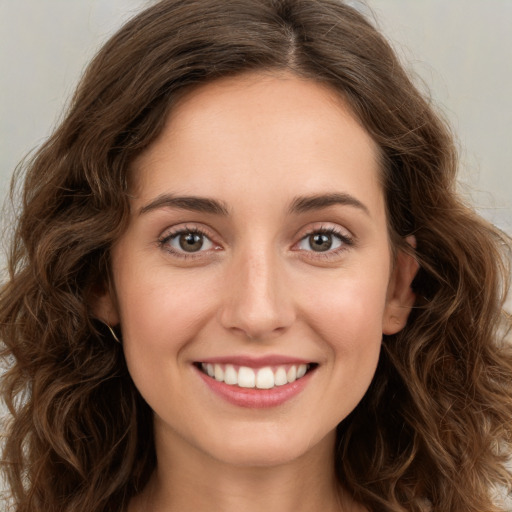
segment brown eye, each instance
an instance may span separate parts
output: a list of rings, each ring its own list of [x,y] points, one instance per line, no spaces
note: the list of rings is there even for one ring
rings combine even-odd
[[[192,253],[198,253],[208,251],[215,246],[208,236],[198,231],[192,230],[183,230],[170,235],[163,239],[161,242],[162,247],[167,247],[169,251],[175,254]]]
[[[312,250],[318,252],[322,252],[327,251],[331,248],[333,244],[332,235],[323,233],[317,233],[309,236],[309,244]]]
[[[333,251],[345,245],[351,245],[351,240],[346,236],[336,232],[326,231],[317,231],[307,235],[299,242],[298,247],[300,250],[320,253]]]
[[[187,252],[195,252],[199,251],[203,247],[204,239],[203,235],[196,233],[185,233],[180,235],[179,235],[178,239],[180,248]]]

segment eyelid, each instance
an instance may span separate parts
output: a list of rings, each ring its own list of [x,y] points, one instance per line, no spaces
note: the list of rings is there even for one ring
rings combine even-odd
[[[336,223],[332,222],[313,222],[302,228],[297,232],[296,238],[301,240],[306,237],[312,234],[319,233],[332,233],[338,236],[343,239],[354,241],[357,240],[355,236],[349,229],[342,226]]]
[[[206,253],[219,250],[223,247],[216,240],[217,237],[208,229],[201,225],[186,223],[170,227],[164,230],[158,238],[158,246],[163,250],[178,258],[189,259],[204,257]],[[185,233],[192,233],[199,234],[209,240],[212,244],[213,248],[190,253],[185,251],[177,250],[169,245],[168,242],[175,237]]]
[[[306,254],[308,257],[324,259],[334,258],[351,247],[356,244],[356,238],[349,230],[338,225],[322,222],[324,223],[317,223],[309,226],[305,229],[300,231],[298,237],[298,241],[294,243],[292,250]],[[306,238],[314,234],[323,234],[331,234],[337,237],[341,240],[341,246],[324,252],[320,251],[307,250],[298,248],[298,245]]]

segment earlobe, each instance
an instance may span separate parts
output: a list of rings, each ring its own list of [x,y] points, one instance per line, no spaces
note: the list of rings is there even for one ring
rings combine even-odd
[[[95,317],[102,322],[109,326],[117,326],[120,322],[117,306],[111,291],[106,290],[94,296],[92,300],[92,310]]]
[[[404,328],[411,310],[415,302],[416,296],[411,287],[412,282],[420,266],[413,255],[399,249],[389,284],[387,302],[384,314],[382,332],[387,335],[395,334]],[[412,236],[407,238],[407,242],[413,247],[415,246],[415,240]]]

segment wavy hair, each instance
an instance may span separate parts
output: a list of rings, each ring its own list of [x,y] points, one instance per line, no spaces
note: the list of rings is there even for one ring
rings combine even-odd
[[[121,348],[92,314],[91,297],[109,285],[109,249],[128,224],[129,163],[156,138],[174,104],[191,89],[219,78],[254,70],[286,70],[337,90],[379,147],[390,234],[395,247],[411,250],[404,237],[414,234],[417,244],[413,252],[421,267],[413,284],[418,300],[406,326],[398,335],[384,337],[380,361],[370,389],[355,410],[339,425],[335,465],[341,483],[371,511],[418,512],[426,501],[439,512],[495,512],[505,510],[495,499],[496,489],[510,490],[511,476],[506,465],[512,442],[512,353],[505,339],[511,322],[502,309],[509,284],[510,239],[472,212],[455,193],[457,160],[450,130],[410,80],[385,39],[359,11],[338,0],[161,0],[132,19],[105,44],[88,68],[60,126],[24,167],[21,204],[10,247],[7,280],[0,291],[0,337],[7,366],[0,390],[10,412],[1,463],[16,512],[102,512],[125,509],[130,499],[143,489],[155,467],[151,411],[130,379]]]

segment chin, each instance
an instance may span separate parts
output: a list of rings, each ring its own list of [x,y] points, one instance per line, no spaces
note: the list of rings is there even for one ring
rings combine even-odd
[[[264,429],[260,427],[258,432],[254,432],[254,426],[247,431],[243,429],[236,435],[232,433],[224,437],[219,444],[211,448],[211,455],[227,464],[239,467],[272,467],[285,465],[303,458],[307,458],[311,453],[317,453],[318,444],[324,444],[327,450],[333,453],[336,435],[334,430],[323,437],[319,435],[306,436],[304,430],[296,429],[291,432],[286,429],[280,429],[275,425]],[[225,445],[228,438],[229,444]]]
[[[222,454],[221,462],[234,467],[255,468],[266,468],[282,466],[286,465],[298,460],[305,455],[306,450],[280,449],[276,449],[272,446],[259,446],[252,448],[243,447],[239,450],[231,450],[227,453]]]

